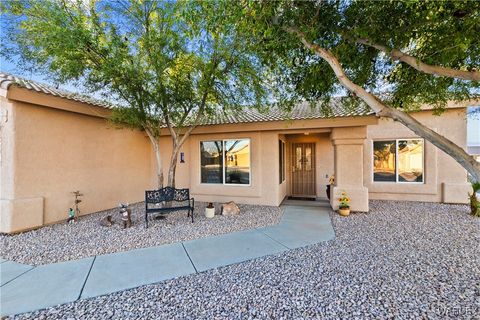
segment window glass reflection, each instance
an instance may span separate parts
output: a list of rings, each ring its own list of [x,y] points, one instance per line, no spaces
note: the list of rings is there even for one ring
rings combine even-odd
[[[374,181],[387,181],[396,182],[396,172],[395,167],[396,163],[395,156],[396,140],[390,141],[375,141],[373,144],[374,155],[373,153],[374,160],[373,169],[374,175],[373,177]]]
[[[201,158],[201,183],[223,183],[223,166],[222,162],[223,150],[223,141],[206,141],[200,142]]]
[[[250,184],[250,140],[246,139],[241,139],[239,140],[227,140],[224,142],[225,150],[225,183],[230,184]]]
[[[423,140],[398,140],[398,181],[403,182],[423,182]]]

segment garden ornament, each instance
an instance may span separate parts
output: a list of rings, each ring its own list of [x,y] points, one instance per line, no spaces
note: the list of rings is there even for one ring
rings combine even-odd
[[[128,207],[129,204],[128,203],[124,204],[123,203],[119,204],[121,216],[122,224],[123,222],[123,228],[129,228],[132,226],[131,215],[131,211]]]

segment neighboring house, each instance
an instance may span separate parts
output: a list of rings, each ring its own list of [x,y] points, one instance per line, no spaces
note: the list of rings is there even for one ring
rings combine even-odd
[[[351,206],[354,211],[369,211],[369,199],[379,199],[457,203],[466,203],[468,188],[466,171],[450,157],[400,124],[387,119],[377,118],[369,109],[352,112],[346,109],[335,99],[332,103],[332,113],[328,117],[304,104],[298,105],[290,115],[274,109],[265,115],[251,109],[236,116],[219,116],[197,127],[182,149],[177,168],[176,187],[189,188],[197,201],[223,202],[232,200],[236,202],[277,206],[287,197],[326,198],[326,187],[331,176],[335,174],[335,184],[332,189],[332,208],[338,208],[338,196],[345,190],[351,199]],[[0,73],[1,135],[0,232],[14,232],[57,222],[66,218],[68,209],[74,205],[72,191],[80,190],[84,195],[80,208],[84,214],[115,207],[119,202],[134,202],[144,200],[144,190],[155,186],[155,163],[149,139],[143,132],[116,128],[106,121],[111,111],[111,106],[93,99],[69,93]],[[442,116],[435,116],[428,110],[414,113],[414,117],[461,146],[466,148],[466,105],[451,105]],[[163,152],[163,163],[167,164],[172,150],[172,142],[165,129],[160,141]]]
[[[480,163],[480,113],[475,116],[469,117],[467,119],[467,150],[469,154],[474,155]],[[476,108],[480,108],[480,106],[476,106]]]
[[[480,162],[480,146],[472,145],[471,145],[467,147],[467,149],[469,154],[474,156],[476,159],[476,160]]]

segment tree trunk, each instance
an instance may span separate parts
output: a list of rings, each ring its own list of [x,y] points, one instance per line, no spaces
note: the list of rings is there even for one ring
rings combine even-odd
[[[177,131],[172,127],[168,126],[172,137],[173,147],[168,174],[168,186],[175,187],[175,181],[176,169],[178,158],[179,153],[181,148],[196,126],[192,124],[186,131],[182,136],[179,131]],[[194,122],[197,123],[198,119]]]
[[[301,31],[294,28],[287,28],[288,32],[296,34],[304,45],[304,46],[313,51],[327,62],[330,66],[343,86],[354,93],[372,108],[378,116],[388,117],[400,122],[422,138],[424,138],[449,155],[465,168],[471,175],[475,181],[480,181],[480,164],[474,157],[470,155],[463,149],[445,137],[437,133],[424,125],[407,113],[400,110],[389,107],[378,98],[350,80],[346,75],[338,59],[331,53],[327,50],[315,44],[309,42]]]
[[[150,129],[145,129],[146,132],[150,139],[155,156],[156,162],[156,179],[157,189],[159,189],[163,188],[163,183],[164,179],[163,172],[163,168],[161,156],[160,151],[159,142],[158,140],[151,131]]]
[[[175,183],[176,169],[178,158],[178,156],[181,146],[177,145],[177,141],[173,141],[173,148],[170,163],[168,175],[168,186],[175,188]]]
[[[176,131],[170,122],[168,116],[168,112],[166,113],[167,125],[168,128],[172,137],[173,144],[173,148],[172,153],[168,175],[168,185],[175,188],[175,181],[176,167],[179,153],[180,149],[195,128],[200,119],[203,115],[203,112],[209,91],[207,89],[203,94],[202,101],[194,121],[193,124],[188,127],[185,133],[181,136],[181,128],[185,121],[181,121]],[[210,85],[213,85],[213,79],[210,73]],[[188,111],[183,120],[185,120],[190,111]],[[219,63],[214,63],[213,65],[217,65]]]

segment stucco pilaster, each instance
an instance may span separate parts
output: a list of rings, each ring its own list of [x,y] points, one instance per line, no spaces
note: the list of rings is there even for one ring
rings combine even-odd
[[[16,130],[16,111],[12,103],[5,96],[0,96],[0,232],[7,233],[17,232],[42,226],[43,224],[43,210],[44,202],[43,197],[27,198],[18,198],[15,189],[17,169],[17,162],[16,141],[17,137]]]
[[[352,211],[358,211],[365,212],[369,210],[368,201],[368,190],[363,184],[363,145],[367,135],[366,126],[361,127],[333,128],[331,138],[334,149],[334,162],[335,184],[331,191],[331,205],[334,210],[338,209],[339,202],[338,199],[342,192],[346,192],[351,201],[350,204]]]

